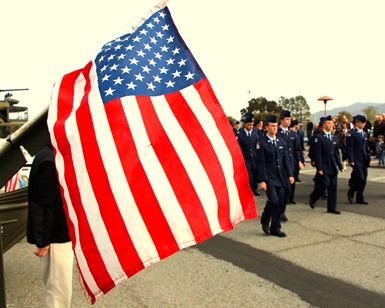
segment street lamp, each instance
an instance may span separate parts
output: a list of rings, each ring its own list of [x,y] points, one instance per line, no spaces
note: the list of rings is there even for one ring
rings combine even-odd
[[[327,96],[323,96],[319,98],[318,101],[323,101],[324,103],[324,115],[326,118],[326,105],[328,100],[333,100],[331,97]]]

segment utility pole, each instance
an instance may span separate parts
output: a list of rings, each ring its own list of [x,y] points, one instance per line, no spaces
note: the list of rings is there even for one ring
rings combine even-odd
[[[249,92],[245,92],[249,94],[249,102],[251,99],[251,93],[254,93],[250,91],[252,90],[247,91]]]

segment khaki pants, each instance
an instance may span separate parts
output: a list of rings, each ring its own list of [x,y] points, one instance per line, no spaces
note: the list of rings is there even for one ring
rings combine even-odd
[[[45,307],[58,307],[63,308],[71,306],[72,286],[73,261],[74,257],[71,241],[64,243],[56,243],[50,244],[50,248],[48,254],[40,259],[41,261],[41,270],[45,287],[44,298]]]

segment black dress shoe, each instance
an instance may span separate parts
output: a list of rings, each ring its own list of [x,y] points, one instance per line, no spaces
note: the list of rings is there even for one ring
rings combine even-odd
[[[290,204],[296,204],[296,201],[294,200],[289,200]]]
[[[349,193],[347,193],[347,198],[350,204],[354,203],[353,202],[353,196],[349,195]]]
[[[282,237],[286,237],[286,233],[283,232],[279,230],[278,231],[272,232],[270,234],[275,236]]]
[[[316,202],[311,195],[309,199],[309,204],[312,209],[314,209],[316,204]]]
[[[365,205],[370,204],[366,201],[361,201],[363,202],[356,202],[356,204],[361,204]]]
[[[282,213],[280,216],[281,221],[285,222],[289,220],[288,219],[286,215],[284,214],[286,213]]]
[[[296,182],[303,182],[299,179],[297,179]]]
[[[260,196],[261,195],[259,191],[255,190],[256,191],[253,191],[255,196]]]
[[[263,233],[270,234],[270,231],[269,224],[262,224],[262,230],[265,232]]]
[[[330,213],[335,214],[341,214],[341,212],[336,210],[329,210],[326,212]]]

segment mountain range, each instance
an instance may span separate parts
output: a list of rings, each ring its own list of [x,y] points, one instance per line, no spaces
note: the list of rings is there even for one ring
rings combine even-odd
[[[329,102],[326,107],[327,107],[327,111],[326,109],[327,115],[337,115],[342,111],[346,111],[353,115],[360,114],[365,115],[363,111],[361,110],[369,106],[373,106],[377,108],[379,114],[385,113],[385,103],[371,102],[359,102],[349,105],[350,106],[337,107],[330,109],[329,108],[332,104],[332,102]],[[314,113],[312,113],[311,118],[313,122],[318,122],[320,117],[324,117],[324,110],[321,110]]]

